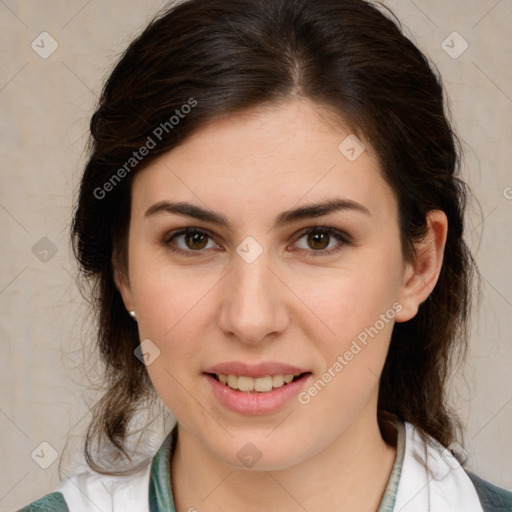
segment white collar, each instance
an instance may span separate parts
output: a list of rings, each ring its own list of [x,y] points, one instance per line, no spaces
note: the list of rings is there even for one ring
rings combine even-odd
[[[468,475],[449,450],[431,437],[427,435],[427,442],[423,441],[418,430],[411,424],[405,421],[405,452],[397,491],[394,512],[483,512],[477,493]]]
[[[123,476],[113,476],[100,474],[91,470],[86,471],[67,479],[60,490],[64,496],[70,512],[149,512],[149,485],[151,466],[150,459],[136,472]]]

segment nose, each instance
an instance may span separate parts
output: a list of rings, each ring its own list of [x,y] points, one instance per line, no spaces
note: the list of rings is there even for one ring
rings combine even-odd
[[[286,303],[286,289],[269,267],[269,262],[265,252],[255,261],[249,264],[236,254],[233,264],[224,281],[219,318],[219,327],[226,336],[235,337],[243,343],[255,345],[275,338],[285,331],[289,324],[289,309]]]

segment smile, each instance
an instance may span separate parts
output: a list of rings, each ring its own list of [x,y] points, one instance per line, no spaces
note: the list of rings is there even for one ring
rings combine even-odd
[[[267,375],[262,375],[255,377],[250,376],[220,373],[202,373],[204,378],[219,405],[236,413],[249,416],[270,414],[279,411],[288,404],[295,402],[298,395],[305,387],[312,376],[311,372],[294,374],[290,373]]]

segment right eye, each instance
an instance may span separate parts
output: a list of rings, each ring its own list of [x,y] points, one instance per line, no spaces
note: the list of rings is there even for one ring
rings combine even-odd
[[[185,228],[181,230],[169,233],[165,237],[163,241],[164,245],[172,251],[185,256],[196,256],[201,254],[192,254],[195,253],[201,253],[204,249],[213,248],[220,248],[220,246],[214,242],[210,235],[206,231],[195,228]],[[210,247],[207,246],[210,241]]]

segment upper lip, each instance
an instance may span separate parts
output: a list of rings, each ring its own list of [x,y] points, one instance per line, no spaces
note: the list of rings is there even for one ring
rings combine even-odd
[[[217,364],[206,369],[205,373],[230,375],[245,376],[249,376],[254,378],[267,376],[270,375],[291,374],[295,375],[305,373],[308,371],[296,366],[278,362],[263,362],[256,364],[249,364],[242,362],[235,361],[233,362],[226,362]]]

